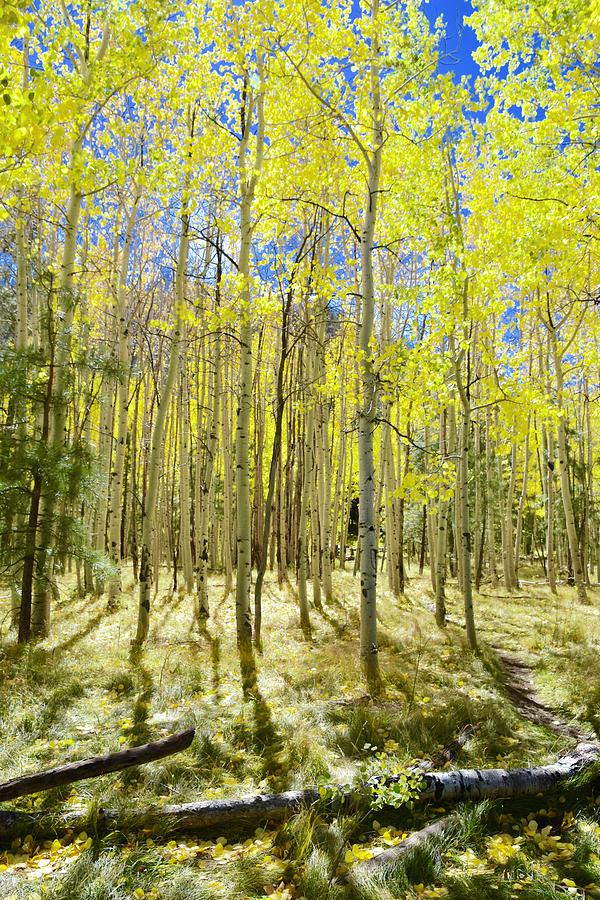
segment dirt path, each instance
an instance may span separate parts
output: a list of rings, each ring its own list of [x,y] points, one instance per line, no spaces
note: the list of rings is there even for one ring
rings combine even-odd
[[[506,694],[522,716],[535,724],[545,727],[557,734],[570,737],[579,742],[593,740],[597,740],[597,736],[591,731],[585,731],[576,724],[568,723],[561,719],[558,713],[545,704],[536,696],[531,667],[526,663],[498,647],[492,647],[500,665],[503,688]]]

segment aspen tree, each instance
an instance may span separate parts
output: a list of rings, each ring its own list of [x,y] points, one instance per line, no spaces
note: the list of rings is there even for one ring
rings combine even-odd
[[[509,473],[501,525],[503,571],[504,575],[504,584],[507,591],[511,593],[515,586],[514,562],[513,525],[512,512],[516,479],[516,464],[517,460],[515,439],[513,430],[511,435],[512,439],[510,452]],[[496,405],[496,421],[498,430],[498,409]],[[502,485],[502,476],[500,471],[498,480]],[[500,469],[500,460],[497,461]]]
[[[223,564],[225,575],[225,597],[233,590],[233,577],[234,567],[232,547],[233,521],[233,480],[232,476],[233,468],[233,455],[230,424],[230,413],[228,395],[224,390],[221,397],[221,419],[223,458],[224,489],[223,508],[223,529],[222,542]],[[224,382],[228,383],[230,367],[227,362],[224,369]]]
[[[121,575],[120,570],[121,552],[122,500],[123,478],[128,427],[129,372],[130,366],[128,343],[128,327],[126,305],[127,284],[137,212],[141,197],[141,187],[136,183],[134,187],[132,205],[127,218],[115,297],[115,315],[117,334],[117,408],[114,462],[110,472],[109,552],[109,556],[116,572],[110,577],[107,589],[109,607],[113,607],[121,587]]]
[[[436,557],[437,570],[436,575],[435,608],[435,614],[436,622],[439,627],[445,627],[446,621],[445,588],[447,564],[447,543],[448,511],[449,501],[442,494],[442,487],[438,491],[438,511]],[[444,408],[440,413],[439,424],[439,446],[442,459],[447,455],[453,455],[454,449],[452,445],[446,451],[446,426],[447,412]]]
[[[329,401],[327,397],[326,374],[326,336],[328,317],[326,301],[317,312],[316,330],[317,346],[315,356],[315,378],[318,395],[315,411],[315,453],[317,477],[316,493],[319,510],[319,549],[321,580],[326,602],[330,603],[333,598],[331,554],[331,482],[332,478],[329,437]],[[328,244],[326,243],[322,264],[325,269],[328,265]]]
[[[104,555],[106,548],[106,533],[109,493],[109,482],[111,465],[115,407],[113,401],[114,387],[113,383],[114,379],[113,371],[116,367],[117,355],[115,351],[115,316],[105,316],[104,327],[104,341],[109,350],[108,362],[111,369],[103,375],[101,388],[98,445],[98,456],[101,476],[100,491],[94,513],[89,514],[94,517],[93,533],[97,557]],[[119,203],[115,218],[114,243],[110,275],[108,288],[114,296],[118,288],[119,241],[121,207]],[[95,593],[99,596],[104,592],[104,577],[101,570],[96,575]],[[88,563],[85,568],[86,584],[91,578],[91,567]],[[91,430],[91,418],[88,430]],[[87,235],[88,228],[84,229]]]
[[[78,232],[84,194],[81,181],[84,142],[95,117],[94,113],[83,124],[77,122],[69,150],[69,197],[65,216],[63,248],[57,287],[60,329],[56,337],[56,375],[52,401],[52,418],[48,437],[58,451],[69,443],[66,430],[67,412],[67,389],[69,372],[72,328],[76,303],[74,290]],[[50,604],[49,589],[52,576],[50,555],[56,509],[56,498],[44,491],[41,502],[42,518],[36,564],[36,589],[32,612],[32,631],[35,636],[44,637],[50,632]],[[91,86],[94,75],[108,52],[111,34],[108,22],[104,23],[101,37],[95,50],[91,45],[91,12],[88,6],[82,47],[77,46],[74,65],[86,93]],[[63,13],[68,26],[72,29],[73,23],[67,8],[63,6]]]
[[[189,390],[187,356],[186,325],[182,326],[182,336],[180,354],[180,418],[179,439],[179,481],[180,525],[179,544],[181,555],[182,567],[186,593],[192,594],[194,583],[191,536],[190,481],[189,435]]]
[[[518,503],[515,531],[514,560],[515,587],[519,588],[519,579],[518,575],[520,563],[523,527],[524,509],[527,498],[529,474],[531,417],[528,413],[524,446],[522,485]]]
[[[314,385],[316,379],[315,366],[315,354],[313,342],[310,338],[305,347],[306,360],[307,400],[308,407],[305,418],[304,466],[310,513],[311,538],[310,545],[312,592],[313,607],[322,611],[321,586],[321,528],[317,489],[317,463],[315,445],[315,412]],[[308,318],[305,331],[309,334],[309,328],[314,328],[314,320]],[[309,314],[307,305],[307,318]]]
[[[236,628],[238,645],[243,666],[251,658],[252,638],[252,620],[250,604],[251,572],[251,511],[250,488],[250,459],[249,455],[252,402],[253,365],[252,358],[252,324],[250,270],[250,254],[253,230],[252,210],[257,183],[263,166],[265,137],[265,107],[264,60],[259,49],[258,72],[259,83],[256,92],[245,74],[241,102],[242,134],[237,158],[240,198],[240,247],[237,266],[240,283],[240,324],[239,329],[240,361],[235,439],[236,531]],[[253,153],[249,159],[251,135],[255,116],[257,131]]]
[[[380,85],[379,55],[380,51],[379,26],[379,0],[372,0],[371,10],[372,38],[370,69],[372,148],[367,155],[367,187],[361,236],[361,286],[362,314],[359,338],[361,382],[361,396],[358,420],[359,494],[359,516],[361,615],[360,638],[361,656],[367,681],[372,689],[377,690],[380,677],[378,657],[376,600],[377,576],[377,552],[378,536],[375,529],[375,488],[374,437],[376,413],[376,381],[374,372],[372,343],[375,301],[372,255],[376,224],[384,138]]]
[[[390,88],[380,66],[384,49],[384,21],[395,37],[395,13],[401,18],[398,32],[407,43],[414,41],[422,53],[433,56],[432,45],[424,22],[417,16],[407,16],[405,21],[395,5],[382,10],[379,0],[371,0],[366,15],[354,23],[357,34],[351,33],[353,50],[348,52],[356,62],[360,57],[363,107],[357,116],[337,100],[340,90],[334,76],[328,90],[324,89],[321,72],[307,72],[289,51],[285,53],[300,81],[331,118],[359,158],[365,186],[359,234],[360,261],[358,358],[360,378],[360,397],[358,407],[359,547],[361,621],[360,626],[360,652],[364,673],[371,690],[377,691],[380,681],[378,656],[376,603],[378,542],[375,503],[377,492],[374,452],[375,431],[377,423],[377,386],[373,357],[375,298],[375,283],[372,258],[377,223],[384,147],[386,140],[386,118],[406,91],[406,85],[417,77],[408,58],[399,60],[398,71],[389,76]],[[336,6],[335,16],[341,15]]]
[[[491,410],[489,406],[486,410],[485,427],[486,496],[487,500],[486,506],[488,562],[493,588],[497,587],[498,581],[496,562],[496,538],[495,534],[496,486],[494,445],[491,426]]]
[[[198,614],[201,620],[209,617],[208,577],[210,512],[214,495],[214,478],[221,420],[222,391],[221,374],[221,340],[220,325],[218,324],[214,339],[211,417],[204,465],[202,471],[197,471],[199,502],[196,507],[197,549],[197,572]],[[218,316],[220,308],[222,272],[222,256],[218,237],[217,240],[217,263],[215,285],[215,310]],[[229,546],[229,536],[227,542]]]
[[[304,438],[302,442],[302,449],[298,469],[298,477],[300,484],[300,502],[298,530],[297,585],[301,628],[306,639],[310,641],[311,633],[311,627],[307,592],[308,556],[307,545],[307,526],[309,499],[309,487],[306,466],[306,414],[304,420]]]
[[[473,447],[473,452],[476,469],[474,490],[475,494],[473,516],[473,555],[475,575],[474,580],[476,591],[479,591],[482,575],[483,553],[483,549],[485,533],[481,533],[481,525],[483,517],[482,512],[482,501],[481,478],[480,467],[479,462],[482,454],[481,441],[481,429],[478,422],[474,422]]]
[[[468,481],[470,445],[471,407],[468,386],[464,384],[458,365],[455,363],[456,382],[462,409],[458,466],[458,497],[457,501],[460,505],[461,517],[460,550],[462,562],[462,589],[464,605],[467,637],[469,645],[473,650],[477,649],[477,641],[474,618],[472,591],[471,564],[471,538],[468,487]]]
[[[152,558],[156,511],[159,494],[160,474],[165,426],[172,394],[180,364],[180,345],[185,309],[185,283],[189,254],[190,190],[191,172],[188,165],[181,197],[179,246],[175,282],[175,315],[173,329],[170,339],[171,347],[167,371],[152,431],[146,493],[142,513],[142,525],[140,547],[138,617],[135,639],[137,645],[144,643],[148,636],[150,621],[150,594],[153,581]],[[190,113],[188,144],[194,140],[194,113]],[[188,148],[186,165],[192,153]]]
[[[29,317],[28,302],[28,275],[27,242],[26,236],[28,220],[23,188],[20,188],[17,205],[15,233],[16,276],[15,285],[16,293],[15,350],[24,358],[29,345],[28,324]],[[21,599],[16,587],[17,579],[13,578],[11,582],[11,627],[18,630]],[[21,83],[23,94],[27,91],[29,83],[29,39],[26,35],[23,40],[22,62],[23,62]],[[17,400],[14,414],[20,441],[24,442],[26,435],[26,409]],[[15,550],[19,543],[18,536],[25,526],[24,518],[18,514],[15,525],[15,533],[11,536]]]
[[[578,335],[585,313],[585,307],[579,319],[575,324],[570,338],[559,346],[558,332],[568,319],[571,310],[566,311],[559,321],[555,321],[548,306],[547,315],[544,321],[548,332],[554,365],[554,372],[556,387],[556,401],[558,413],[557,440],[559,475],[567,538],[573,569],[575,584],[579,601],[583,603],[587,603],[587,594],[575,521],[569,475],[568,446],[565,423],[566,411],[564,405],[564,381],[562,359]]]
[[[275,394],[275,426],[269,471],[267,493],[264,501],[263,530],[260,543],[261,551],[255,584],[254,605],[254,643],[257,648],[261,648],[261,628],[262,614],[261,595],[263,582],[267,564],[267,546],[271,528],[271,522],[276,481],[280,463],[285,407],[286,403],[285,386],[286,369],[289,352],[289,341],[290,317],[294,293],[294,282],[296,268],[303,251],[307,235],[302,242],[290,275],[287,292],[283,295],[281,306],[282,310],[280,340],[277,356],[277,364]]]
[[[341,569],[343,560],[341,553],[344,510],[344,497],[345,475],[347,464],[346,404],[347,403],[346,390],[342,387],[339,407],[337,461],[335,484],[333,494],[332,532],[334,545],[333,562],[334,567],[336,558]],[[346,372],[343,354],[340,361],[340,382],[343,387],[346,382]]]

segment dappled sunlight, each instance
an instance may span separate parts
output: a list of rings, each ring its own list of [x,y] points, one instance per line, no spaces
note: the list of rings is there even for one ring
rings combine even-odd
[[[515,766],[554,759],[567,745],[508,706],[492,658],[479,658],[466,649],[462,628],[451,625],[443,632],[433,628],[427,582],[413,576],[402,607],[388,594],[381,601],[382,638],[380,652],[385,691],[379,699],[366,696],[357,664],[357,642],[348,628],[342,641],[331,642],[336,629],[325,619],[315,619],[313,643],[307,644],[298,625],[294,594],[270,581],[264,604],[264,652],[257,660],[255,691],[244,699],[235,642],[232,604],[213,603],[216,619],[203,623],[193,640],[181,640],[193,611],[192,597],[161,595],[155,607],[160,626],[141,649],[124,638],[133,614],[123,602],[111,617],[95,613],[103,599],[88,599],[89,628],[64,650],[52,674],[47,666],[57,647],[50,640],[18,655],[4,642],[6,676],[1,692],[3,758],[10,763],[6,776],[155,739],[192,724],[197,729],[193,747],[177,756],[92,783],[84,782],[61,792],[70,808],[86,810],[97,797],[104,806],[130,808],[335,783],[348,784],[408,767],[417,759],[435,757],[467,725],[478,726],[453,764]],[[162,897],[161,880],[172,867],[192,868],[196,883],[215,897],[243,897],[234,884],[285,885],[291,898],[317,878],[319,819],[316,815],[298,861],[292,862],[289,826],[239,841],[234,832],[173,840],[146,832],[118,847],[103,839],[98,851],[118,861],[118,878],[151,896]],[[563,589],[557,600],[563,628],[556,634],[551,620],[525,602],[523,594],[504,599],[487,587],[478,597],[479,614],[487,623],[486,644],[518,653],[532,665],[536,688],[548,703],[593,724],[580,695],[600,631],[595,621],[590,626],[590,609],[573,605],[571,592]],[[452,885],[490,883],[518,859],[531,874],[520,875],[523,886],[537,873],[566,887],[579,832],[587,827],[575,815],[569,822],[573,839],[558,838],[536,812],[542,843],[536,841],[533,824],[508,840],[504,813],[503,828],[465,846],[455,838],[444,869],[407,869],[414,887],[406,883],[406,897],[455,896]],[[359,864],[398,844],[417,827],[415,814],[376,812],[357,823],[328,860],[331,897],[337,890],[330,878],[348,878]],[[1,878],[47,884],[67,878],[65,866],[83,866],[88,838],[67,835],[57,841],[9,848],[0,859]],[[334,578],[339,597],[349,592],[353,577],[344,572]],[[57,800],[34,796],[20,802],[23,809],[34,809]],[[460,615],[460,598],[448,588],[449,618]],[[339,619],[351,622],[352,606],[340,600]],[[150,876],[134,880],[141,867],[158,879],[153,889]],[[362,877],[356,868],[356,884],[343,890],[357,890]],[[546,598],[545,588],[535,586],[536,598]]]

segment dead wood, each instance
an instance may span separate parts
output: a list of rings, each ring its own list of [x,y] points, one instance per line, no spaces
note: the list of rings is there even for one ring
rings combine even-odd
[[[163,758],[186,749],[191,745],[195,732],[192,728],[160,740],[102,756],[89,758],[13,779],[0,785],[0,802],[6,801],[30,794],[102,775]]]
[[[102,831],[117,829],[128,830],[144,828],[157,829],[163,832],[187,832],[233,825],[237,828],[258,823],[282,821],[300,810],[316,803],[320,798],[320,791],[316,788],[225,800],[213,800],[128,811],[100,810],[96,825]],[[423,772],[423,784],[415,802],[434,801],[438,804],[461,800],[481,800],[485,798],[525,797],[550,791],[597,761],[600,754],[600,745],[584,743],[580,745],[571,753],[548,765],[514,769],[468,769],[438,772]],[[0,811],[0,838],[12,837],[24,832],[49,834],[49,817],[42,814]],[[338,788],[338,798],[328,801],[331,810],[360,801],[374,781],[344,793]],[[53,831],[58,827],[80,829],[83,816],[66,814],[53,819]],[[393,778],[385,781],[393,784]]]

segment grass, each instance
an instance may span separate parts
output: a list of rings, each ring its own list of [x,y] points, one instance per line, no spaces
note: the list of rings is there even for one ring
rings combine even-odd
[[[592,730],[600,725],[599,595],[591,591],[592,605],[579,606],[566,586],[553,599],[543,584],[528,584],[511,596],[484,584],[475,604],[482,651],[476,656],[466,647],[457,590],[449,585],[448,608],[452,622],[444,632],[434,626],[428,580],[413,577],[401,602],[382,590],[379,611],[385,695],[375,702],[366,698],[359,670],[355,582],[349,573],[335,572],[336,602],[322,615],[312,612],[313,641],[303,640],[293,592],[267,578],[264,603],[263,655],[258,658],[258,683],[252,699],[243,699],[235,641],[233,601],[222,602],[222,585],[211,583],[214,617],[200,630],[194,622],[192,598],[160,591],[153,608],[150,639],[141,651],[131,648],[136,610],[132,584],[115,613],[106,613],[104,598],[76,598],[70,580],[63,582],[51,638],[23,649],[4,631],[0,648],[0,779],[144,742],[193,725],[197,733],[190,750],[159,762],[22,800],[21,809],[136,807],[352,781],[395,770],[435,755],[468,723],[479,727],[455,763],[462,766],[516,766],[549,762],[573,743],[523,719],[503,694],[493,646],[516,654],[533,668],[537,693],[567,721],[576,719]],[[340,820],[324,821],[316,809],[303,812],[275,831],[173,836],[138,832],[77,841],[75,835],[60,836],[60,843],[0,848],[0,897],[60,900],[118,900],[134,898],[287,898],[367,900],[445,896],[458,898],[595,896],[592,884],[600,884],[597,808],[588,782],[573,797],[552,799],[558,812],[550,825],[574,848],[565,859],[547,859],[525,829],[541,803],[464,807],[443,839],[420,848],[402,866],[375,878],[361,874],[360,861],[442,814],[433,809],[375,812],[364,808]],[[517,850],[502,863],[494,859],[496,837],[502,857],[504,834],[518,836]],[[8,597],[0,598],[0,622],[8,610]],[[349,870],[348,885],[339,884],[338,876]],[[566,807],[574,814],[563,826]]]

